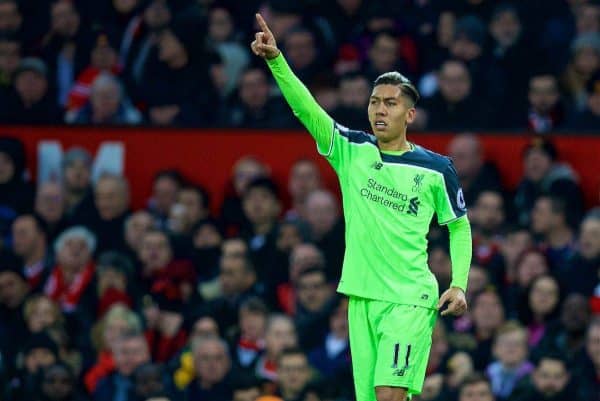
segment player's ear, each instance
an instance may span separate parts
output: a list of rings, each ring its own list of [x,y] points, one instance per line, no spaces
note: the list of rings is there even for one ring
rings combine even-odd
[[[416,116],[416,109],[413,104],[407,111],[406,123],[409,124],[410,124],[415,120]]]

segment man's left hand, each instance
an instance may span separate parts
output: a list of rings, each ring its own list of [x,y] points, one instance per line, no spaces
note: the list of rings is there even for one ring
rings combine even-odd
[[[442,308],[447,302],[448,304],[447,308],[441,312],[442,316],[450,315],[459,316],[465,313],[467,309],[467,304],[464,292],[463,290],[457,287],[451,287],[442,294],[439,301],[438,306],[438,310]]]

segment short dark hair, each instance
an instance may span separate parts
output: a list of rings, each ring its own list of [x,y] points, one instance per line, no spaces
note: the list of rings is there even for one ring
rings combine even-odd
[[[242,309],[243,310],[256,314],[261,314],[267,316],[269,312],[269,309],[264,301],[258,297],[255,296],[248,298],[243,302],[242,302],[239,308],[241,313]]]
[[[279,201],[279,190],[277,185],[274,181],[269,178],[265,177],[257,177],[249,183],[243,196],[243,199],[249,194],[251,190],[258,188],[264,189],[272,195],[276,199]]]
[[[298,276],[298,282],[302,278],[308,275],[317,273],[318,274],[322,274],[325,279],[326,282],[327,280],[327,274],[324,268],[321,267],[317,265],[316,265],[309,267],[301,271]]]
[[[210,209],[210,203],[211,199],[210,194],[203,186],[195,184],[194,185],[190,184],[181,188],[181,191],[191,191],[197,193],[200,198],[203,204],[206,209]]]
[[[167,178],[171,180],[176,182],[179,187],[182,187],[185,183],[185,179],[181,173],[181,172],[175,169],[168,169],[164,170],[160,170],[154,175],[153,182],[154,183],[159,180],[163,178]]]
[[[400,73],[396,71],[391,71],[385,73],[378,76],[374,82],[374,87],[385,84],[399,86],[401,90],[403,95],[410,99],[413,105],[417,103],[420,98],[419,92],[415,86],[410,80]]]
[[[308,356],[306,352],[301,348],[296,346],[292,347],[290,347],[283,349],[277,359],[277,365],[279,366],[284,358],[288,356],[295,356],[300,355],[306,358],[306,359],[308,363]]]
[[[464,379],[460,385],[459,390],[459,394],[468,386],[480,383],[486,383],[490,388],[491,390],[491,385],[489,380],[486,376],[481,373],[477,372],[476,372],[469,375]]]
[[[535,355],[533,358],[533,362],[536,367],[539,367],[544,360],[549,360],[558,361],[562,363],[566,370],[569,370],[569,363],[568,359],[564,353],[557,349],[550,349],[550,350],[539,355]]]

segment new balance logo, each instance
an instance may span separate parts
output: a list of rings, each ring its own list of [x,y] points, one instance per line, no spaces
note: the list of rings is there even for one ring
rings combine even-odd
[[[392,374],[395,376],[404,376],[405,372],[406,369],[404,368],[400,369],[396,369]]]
[[[420,203],[418,197],[414,197],[409,200],[408,211],[407,209],[407,214],[417,216],[418,210]]]
[[[376,163],[373,163],[371,167],[377,170],[379,170],[383,167],[383,163],[379,162],[374,162]]]

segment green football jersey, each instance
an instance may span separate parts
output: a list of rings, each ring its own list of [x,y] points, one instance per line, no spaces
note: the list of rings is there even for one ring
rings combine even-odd
[[[427,263],[427,235],[434,212],[441,224],[446,224],[464,215],[466,211],[465,204],[456,173],[450,159],[411,143],[411,150],[400,154],[384,153],[378,148],[376,137],[367,133],[348,129],[337,123],[320,107],[309,92],[291,71],[282,54],[268,63],[286,99],[294,112],[316,140],[319,153],[325,156],[336,172],[340,182],[346,231],[345,235],[346,247],[341,278],[337,289],[341,293],[377,300],[435,308],[438,301],[438,284]]]

